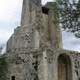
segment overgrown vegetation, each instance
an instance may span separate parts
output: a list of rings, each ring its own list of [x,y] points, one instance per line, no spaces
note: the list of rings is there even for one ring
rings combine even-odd
[[[60,15],[57,16],[59,20],[59,23],[63,30],[64,29],[66,31],[68,31],[74,33],[76,37],[80,38],[80,0],[56,0],[57,9],[56,7],[55,9],[58,13]]]
[[[0,80],[6,80],[7,78],[6,73],[7,75],[8,68],[7,61],[6,63],[6,58],[4,57],[0,57]]]

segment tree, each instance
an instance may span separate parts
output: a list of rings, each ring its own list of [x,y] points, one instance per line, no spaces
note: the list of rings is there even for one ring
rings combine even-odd
[[[56,0],[57,6],[57,10],[59,14],[58,19],[59,19],[59,23],[63,30],[64,30],[74,33],[76,37],[80,38],[80,0]]]
[[[2,52],[3,46],[0,46],[0,54]]]

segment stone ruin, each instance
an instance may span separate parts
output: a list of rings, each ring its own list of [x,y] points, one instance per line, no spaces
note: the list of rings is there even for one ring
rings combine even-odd
[[[7,42],[7,45],[6,54],[2,55],[0,58],[0,80],[80,80],[80,54],[79,52],[64,50],[62,46],[62,37],[59,25],[55,23],[56,16],[55,13],[54,9],[53,9],[55,4],[57,3],[53,2],[49,2],[44,6],[41,5],[41,0],[23,0],[22,14],[21,21],[21,26],[18,26],[14,31],[14,33]]]

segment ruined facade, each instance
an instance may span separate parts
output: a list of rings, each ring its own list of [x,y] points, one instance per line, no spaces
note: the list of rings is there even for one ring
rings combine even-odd
[[[5,54],[1,57],[5,58],[5,60],[7,64],[7,70],[5,70],[6,75],[5,73],[6,79],[4,80],[80,80],[80,54],[77,52],[65,50],[62,47],[62,39],[60,29],[58,25],[58,24],[55,23],[55,13],[53,9],[55,3],[53,2],[48,3],[44,6],[41,5],[41,0],[23,0],[22,16],[21,21],[21,26],[17,27],[14,31],[14,33],[10,38],[7,43],[7,47],[6,54]],[[3,76],[2,79],[4,76],[3,74]]]

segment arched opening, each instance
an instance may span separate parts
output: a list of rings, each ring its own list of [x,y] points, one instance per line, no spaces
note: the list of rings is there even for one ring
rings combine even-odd
[[[59,56],[58,59],[58,80],[72,80],[72,74],[71,61],[68,55],[63,54]]]

